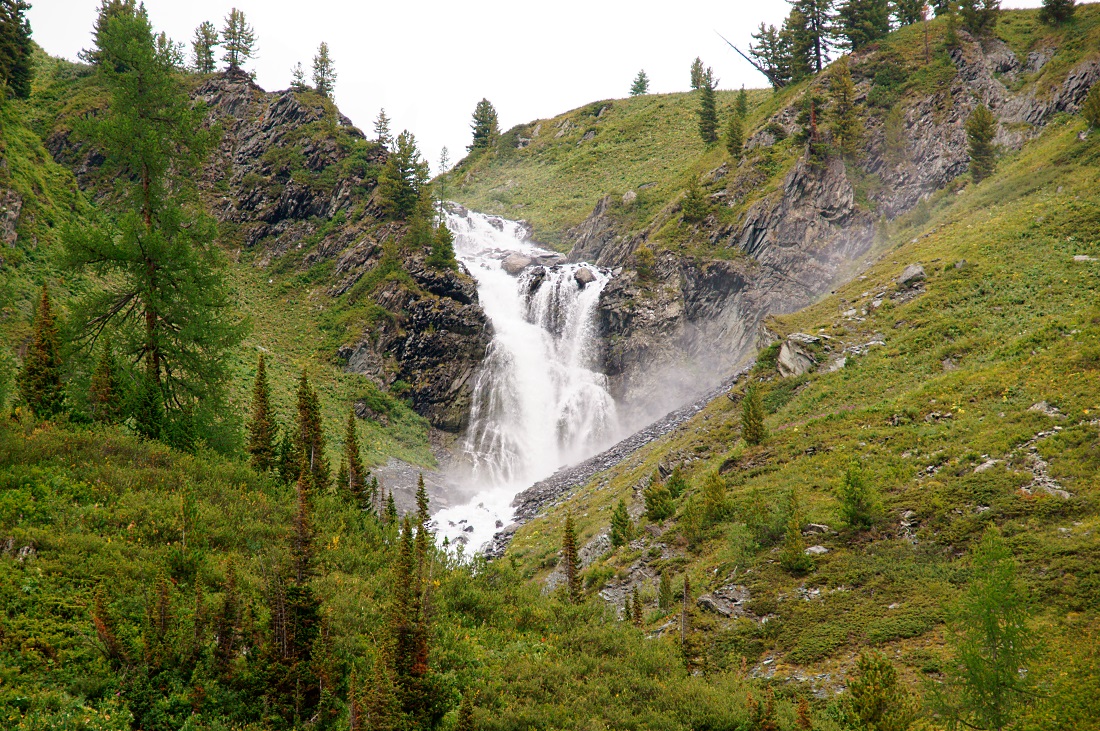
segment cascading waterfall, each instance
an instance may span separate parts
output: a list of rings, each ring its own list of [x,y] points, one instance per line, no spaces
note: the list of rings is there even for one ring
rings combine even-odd
[[[615,403],[607,390],[607,379],[597,368],[600,345],[595,323],[596,306],[610,274],[590,265],[553,263],[561,257],[527,242],[527,233],[520,224],[472,212],[449,212],[446,223],[455,236],[455,253],[477,281],[480,303],[493,326],[494,336],[475,382],[470,421],[453,479],[474,495],[468,503],[447,509],[434,516],[439,534],[477,549],[490,540],[498,525],[511,521],[511,501],[518,492],[562,466],[586,459],[612,443],[619,432]],[[529,258],[531,264],[515,275],[505,271],[505,259],[514,271]]]

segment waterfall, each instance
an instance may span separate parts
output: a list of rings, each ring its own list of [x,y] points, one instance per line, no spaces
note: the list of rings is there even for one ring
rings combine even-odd
[[[498,527],[511,521],[511,501],[518,492],[563,466],[585,459],[613,443],[619,431],[615,402],[607,391],[607,379],[598,369],[601,344],[596,330],[595,317],[600,294],[612,275],[591,265],[561,263],[561,256],[532,244],[522,224],[459,209],[447,214],[447,224],[454,235],[456,256],[476,279],[480,302],[495,332],[474,383],[470,418],[452,479],[473,496],[468,503],[441,511],[435,517],[439,535],[466,543],[473,550],[488,542]]]

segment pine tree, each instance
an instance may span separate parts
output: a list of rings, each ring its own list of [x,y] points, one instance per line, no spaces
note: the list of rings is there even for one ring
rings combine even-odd
[[[390,121],[383,107],[380,111],[374,125],[375,138],[377,143],[387,150],[391,149],[394,141],[390,129]]]
[[[903,26],[912,25],[925,19],[926,0],[893,0],[893,11],[894,17],[898,25]]]
[[[729,154],[736,159],[740,157],[744,146],[744,135],[741,116],[735,112],[730,112],[726,130],[726,147]]]
[[[214,72],[216,67],[214,50],[219,44],[219,37],[215,26],[210,21],[205,21],[196,28],[192,44],[192,65],[197,73],[206,74]]]
[[[847,57],[843,57],[834,64],[831,73],[830,93],[831,97],[830,124],[835,146],[844,157],[850,160],[855,158],[861,150],[865,134],[863,124],[855,100],[856,90],[851,76]]]
[[[562,563],[565,580],[565,588],[568,601],[575,604],[581,602],[583,598],[581,586],[580,568],[574,520],[571,512],[568,512],[564,523],[562,546]]]
[[[613,512],[611,520],[611,530],[610,534],[611,542],[614,547],[619,547],[628,544],[633,538],[633,523],[630,517],[625,501],[620,498]]]
[[[255,53],[255,37],[254,30],[247,22],[244,12],[236,8],[232,8],[225,20],[225,25],[222,31],[222,37],[225,53],[222,60],[227,63],[229,71],[239,71],[245,62],[252,58]]]
[[[706,196],[701,189],[693,175],[681,204],[681,209],[683,220],[689,223],[695,223],[703,220],[710,213],[710,206]]]
[[[763,70],[774,89],[779,89],[791,80],[791,66],[790,39],[789,34],[782,32],[773,25],[767,26],[762,23],[758,31],[751,36],[754,42],[749,47],[749,54]]]
[[[1091,128],[1100,128],[1100,83],[1094,83],[1085,99],[1081,104],[1080,111],[1085,120]]]
[[[705,144],[709,145],[718,142],[718,119],[716,95],[717,80],[713,76],[712,70],[708,68],[699,88],[700,94],[700,106],[698,111],[700,135]]]
[[[111,344],[107,342],[104,347],[101,357],[91,378],[88,396],[89,406],[94,420],[100,423],[117,423],[122,417],[122,403],[121,384],[118,374],[118,367]]]
[[[275,469],[277,465],[276,435],[277,431],[271,404],[270,389],[266,372],[265,358],[262,352],[259,357],[252,395],[251,418],[248,427],[248,441],[247,450],[251,456],[251,465],[259,472]]]
[[[316,91],[325,96],[331,98],[337,77],[333,62],[329,52],[329,48],[326,42],[321,42],[317,52],[313,59],[313,84]]]
[[[98,225],[70,226],[63,231],[64,263],[76,271],[91,271],[108,284],[84,296],[75,309],[78,344],[87,345],[106,327],[120,334],[126,360],[145,363],[139,391],[146,434],[186,440],[198,407],[213,419],[223,399],[228,355],[246,332],[224,277],[224,259],[216,243],[216,222],[199,208],[193,178],[215,143],[201,110],[193,105],[173,67],[155,51],[151,27],[143,9],[111,13],[98,32],[98,75],[111,101],[105,112],[76,121],[73,133],[105,155],[100,170],[113,181],[113,194]],[[155,414],[165,414],[165,432],[156,428]]]
[[[788,0],[792,6],[792,11],[785,22],[783,31],[789,36],[792,78],[796,80],[813,73],[820,73],[828,61],[831,48],[831,37],[833,26],[833,12],[834,0]]]
[[[297,584],[301,585],[307,582],[312,572],[313,534],[310,517],[307,477],[304,473],[296,484],[297,511],[294,518],[293,533],[291,543],[291,553],[293,560],[294,577]]]
[[[635,78],[630,88],[630,96],[638,96],[647,94],[649,87],[649,80],[645,70],[640,70],[638,74]]]
[[[361,458],[357,430],[357,423],[354,408],[350,408],[345,434],[345,444],[343,464],[346,470],[346,477],[338,482],[338,488],[347,489],[352,499],[362,506],[368,505],[367,486],[367,480],[368,474],[365,469]]]
[[[691,63],[690,74],[690,89],[697,90],[701,88],[705,79],[705,73],[702,59],[698,57]]]
[[[658,607],[663,610],[667,610],[671,608],[675,600],[670,575],[666,569],[661,572],[659,581],[658,596]]]
[[[25,356],[19,378],[20,393],[24,401],[37,418],[46,419],[59,415],[64,407],[64,388],[61,377],[62,363],[56,319],[52,309],[47,285],[43,284],[34,323],[33,335]]]
[[[747,119],[749,111],[748,95],[743,84],[736,98],[735,110],[737,117],[743,122]]]
[[[634,586],[632,594],[632,619],[634,626],[641,628],[644,623],[643,610],[643,606],[640,599],[638,587]]]
[[[960,0],[958,4],[960,17],[963,25],[971,34],[975,36],[992,34],[1000,14],[1000,0]]]
[[[907,731],[917,717],[917,707],[911,695],[900,681],[896,670],[887,658],[880,652],[861,653],[856,670],[856,675],[849,680],[847,693],[841,698],[840,713],[844,727],[854,729],[868,729],[876,731]]]
[[[764,421],[765,416],[762,402],[757,387],[754,385],[749,387],[742,401],[741,426],[741,435],[747,444],[754,445],[759,445],[767,439],[767,431]]]
[[[869,44],[884,38],[890,31],[890,0],[844,0],[838,10],[836,21],[836,32],[843,39],[842,46],[852,51],[857,51]]]
[[[326,443],[321,416],[319,398],[310,384],[304,368],[300,378],[297,396],[297,425],[296,444],[303,472],[310,477],[307,487],[317,490],[326,489],[330,481],[329,467],[325,454]]]
[[[33,43],[31,39],[31,28],[25,14],[32,7],[23,0],[0,0],[0,102],[4,101],[4,86],[12,96],[25,99],[30,96],[33,73]]]
[[[470,152],[489,148],[499,135],[498,116],[493,106],[488,100],[483,98],[476,106],[472,119],[472,125],[473,139],[471,145],[467,147]]]
[[[309,86],[306,82],[304,69],[301,62],[297,62],[291,70],[291,89],[297,92],[302,92],[308,90]]]
[[[430,519],[429,504],[429,499],[427,495],[423,474],[419,473],[416,493],[417,515],[417,524],[418,530],[426,530]]]
[[[646,516],[651,522],[662,522],[675,512],[672,496],[664,483],[655,475],[643,492]]]
[[[1067,22],[1073,19],[1076,8],[1076,4],[1075,0],[1044,0],[1039,15],[1040,21],[1048,24],[1055,25]]]
[[[965,125],[968,139],[971,174],[975,183],[979,183],[991,175],[995,167],[995,147],[993,143],[997,129],[997,123],[995,117],[986,105],[982,104],[975,108]]]
[[[421,198],[426,192],[430,176],[427,162],[421,158],[414,135],[406,130],[398,136],[395,147],[387,159],[379,180],[379,192],[385,210],[392,219],[401,220],[411,218],[421,204]]]
[[[155,55],[168,66],[174,69],[183,70],[186,64],[185,55],[185,47],[183,43],[175,42],[163,31],[154,37]]]

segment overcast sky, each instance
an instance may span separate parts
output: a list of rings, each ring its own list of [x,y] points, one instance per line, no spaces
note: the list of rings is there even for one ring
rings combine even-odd
[[[652,93],[687,90],[690,63],[697,55],[714,68],[722,88],[765,87],[766,81],[716,35],[716,30],[745,51],[759,22],[779,24],[789,9],[785,0],[640,2],[593,0],[559,0],[555,3],[478,0],[365,2],[358,0],[144,0],[153,25],[189,47],[195,26],[209,19],[220,29],[231,5],[244,11],[258,38],[258,56],[245,67],[257,73],[257,82],[268,91],[289,87],[291,67],[300,60],[307,69],[320,41],[328,42],[338,75],[334,96],[341,110],[369,134],[379,109],[384,106],[396,132],[407,127],[435,168],[442,146],[449,147],[452,163],[465,154],[472,110],[483,96],[497,108],[503,129],[539,118],[546,118],[595,100],[625,96],[638,69],[646,69]],[[100,0],[32,0],[30,18],[35,40],[49,53],[75,60],[78,51],[91,46],[90,33]],[[1037,7],[1041,0],[1010,0],[1005,7]]]

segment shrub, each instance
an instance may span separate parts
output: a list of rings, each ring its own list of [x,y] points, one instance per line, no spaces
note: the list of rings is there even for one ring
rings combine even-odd
[[[868,482],[859,463],[853,461],[846,470],[841,484],[837,490],[837,495],[840,501],[840,516],[845,523],[855,529],[863,529],[870,528],[873,524],[878,511],[876,491]]]

